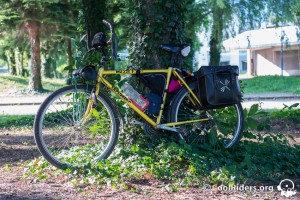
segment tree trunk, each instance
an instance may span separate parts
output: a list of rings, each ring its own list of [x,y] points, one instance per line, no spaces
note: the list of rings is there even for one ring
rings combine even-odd
[[[28,31],[30,41],[31,49],[31,59],[30,74],[29,89],[35,91],[39,91],[43,90],[41,80],[41,67],[40,48],[40,40],[39,35],[40,29],[39,31],[40,26],[39,22],[32,20],[31,20],[26,23],[26,27]]]
[[[57,69],[57,65],[55,60],[53,60],[52,64],[53,76],[54,78],[58,78],[57,72],[56,67]]]
[[[15,51],[13,50],[11,50],[10,57],[11,67],[10,74],[13,75],[17,75],[16,66]]]
[[[44,69],[44,74],[43,72],[44,77],[49,78],[53,78],[52,73],[52,69],[51,64],[52,66],[52,59],[50,55],[48,58],[45,54],[45,62],[43,63]]]
[[[95,34],[101,30],[107,30],[107,27],[103,24],[101,19],[107,19],[107,15],[108,11],[107,9],[102,9],[107,7],[106,2],[108,1],[102,0],[103,1],[95,0],[82,0],[82,7],[84,22],[84,28],[87,34],[87,48],[89,49],[92,47],[91,44],[93,38]]]
[[[176,1],[168,0],[164,1],[146,0],[140,0],[136,1],[132,1],[132,7],[135,11],[131,16],[132,27],[129,31],[130,35],[130,39],[133,43],[130,54],[130,58],[134,68],[143,68],[152,69],[167,68],[171,64],[170,62],[172,54],[159,48],[161,44],[185,44],[188,39],[186,36],[184,29],[186,21],[185,14],[188,10],[188,8],[191,4],[184,4],[180,1]],[[178,62],[175,66],[181,68]]]
[[[209,65],[219,65],[220,62],[222,42],[223,34],[223,9],[218,7],[216,7],[213,12],[213,21],[211,38],[209,43],[210,45],[210,60]]]
[[[26,52],[22,50],[21,52],[20,50],[20,58],[21,72],[20,73],[22,77],[25,77],[24,62],[24,52]]]
[[[71,65],[72,51],[72,47],[71,40],[69,37],[66,42],[67,42],[67,66],[70,66]]]

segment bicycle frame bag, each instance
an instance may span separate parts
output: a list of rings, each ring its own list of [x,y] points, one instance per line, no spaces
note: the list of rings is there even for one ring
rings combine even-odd
[[[239,70],[237,66],[233,66],[227,65],[229,66],[203,66],[194,74],[197,79],[198,85],[198,95],[202,104],[203,108],[219,108],[224,107],[235,104],[241,101],[241,97],[242,97],[240,89],[239,82],[238,78]]]
[[[160,96],[162,96],[165,88],[166,82],[166,78],[165,74],[154,74],[150,73],[152,74],[139,74],[138,76],[142,83],[152,91],[150,92],[152,92]]]
[[[148,93],[150,94],[146,94],[146,97],[149,102],[150,102],[148,108],[148,112],[150,116],[158,116],[160,109],[161,104],[163,101],[162,97],[161,96],[154,93]]]

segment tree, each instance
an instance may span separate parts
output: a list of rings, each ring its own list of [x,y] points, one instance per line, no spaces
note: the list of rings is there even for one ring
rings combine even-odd
[[[108,10],[104,8],[108,7],[107,6],[107,2],[104,0],[100,1],[96,0],[82,0],[82,13],[83,11],[82,19],[82,23],[83,27],[82,31],[86,32],[87,36],[87,40],[88,48],[91,48],[91,42],[93,38],[94,35],[99,32],[103,32],[107,27],[106,28],[102,21],[103,19],[107,19],[108,15]]]
[[[272,1],[270,0],[266,0],[267,8],[268,20],[275,25],[278,26],[287,25],[285,24],[294,23],[300,25],[300,2],[297,0],[276,0]]]
[[[2,50],[2,55],[1,57],[6,61],[8,66],[8,70],[11,75],[17,75],[16,60],[16,49],[15,44],[16,44],[15,40],[16,34],[15,36],[15,32],[11,31],[4,37],[3,37],[1,46]]]
[[[212,9],[212,28],[210,42],[209,41],[210,49],[210,58],[209,65],[218,65],[220,61],[221,47],[223,36],[223,30],[226,25],[226,22],[230,16],[230,9],[231,9],[226,0],[212,0],[209,2]]]
[[[230,31],[232,36],[237,33],[234,28],[238,26],[238,32],[240,32],[251,29],[255,28],[260,27],[262,21],[265,21],[266,18],[265,13],[266,0],[241,0],[237,1],[231,0],[208,0],[208,4],[210,8],[211,12],[212,25],[211,26],[210,49],[210,65],[218,65],[220,61],[220,56],[222,48],[222,43],[223,39],[226,34],[226,31]],[[236,17],[236,19],[233,18]]]
[[[271,22],[273,24],[277,26],[284,25],[290,23],[294,23],[300,25],[300,2],[296,0],[285,0],[287,1],[279,0],[240,0],[236,1],[230,0],[208,0],[210,6],[212,22],[212,33],[210,41],[210,58],[211,56],[210,64],[215,65],[219,64],[220,60],[221,47],[221,43],[227,31],[231,31],[232,35],[237,33],[232,29],[238,25],[238,33],[251,29],[255,29],[259,28],[263,22],[267,23]],[[235,16],[238,20],[234,20]]]
[[[29,39],[30,47],[30,61],[31,59],[30,73],[29,90],[42,90],[41,75],[41,60],[40,49],[41,31],[44,26],[54,26],[59,21],[64,21],[61,19],[65,19],[64,11],[73,6],[69,5],[77,1],[72,0],[61,2],[57,0],[36,1],[28,0],[11,0],[7,1],[3,1],[1,4],[2,8],[0,15],[0,26],[3,28],[8,28],[17,27],[19,31],[26,30]]]
[[[185,30],[188,19],[187,18],[190,9],[195,1],[191,0],[176,1],[168,0],[160,0],[156,1],[150,0],[142,0],[134,1],[132,0],[125,3],[127,19],[130,25],[127,31],[129,36],[128,40],[129,42],[131,63],[133,64],[135,68],[165,68],[170,65],[170,53],[164,51],[159,48],[161,44],[177,44],[192,43],[192,41],[188,38]]]

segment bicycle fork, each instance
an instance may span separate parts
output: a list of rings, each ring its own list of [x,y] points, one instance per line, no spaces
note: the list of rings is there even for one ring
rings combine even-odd
[[[94,101],[96,104],[96,96],[94,92],[91,92],[91,96],[88,101],[87,108],[84,115],[83,120],[81,124],[81,126],[84,126],[87,121],[88,121],[92,114],[92,109]]]
[[[92,114],[92,107],[94,102],[96,105],[97,100],[96,96],[98,96],[100,91],[100,84],[97,84],[95,90],[94,89],[91,93],[91,97],[89,99],[86,111],[81,125],[83,126],[88,121]],[[101,82],[102,72],[103,74],[103,68],[100,68],[99,74],[97,76],[97,81],[98,83]]]

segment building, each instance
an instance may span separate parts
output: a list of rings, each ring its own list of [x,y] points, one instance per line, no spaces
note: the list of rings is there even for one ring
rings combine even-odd
[[[271,75],[300,76],[300,31],[298,26],[285,26],[283,27],[271,27],[264,29],[247,31],[240,34],[233,38],[224,41],[223,44],[224,50],[221,56],[221,64],[226,64],[237,65],[240,67],[240,71],[245,73],[249,76]]]

